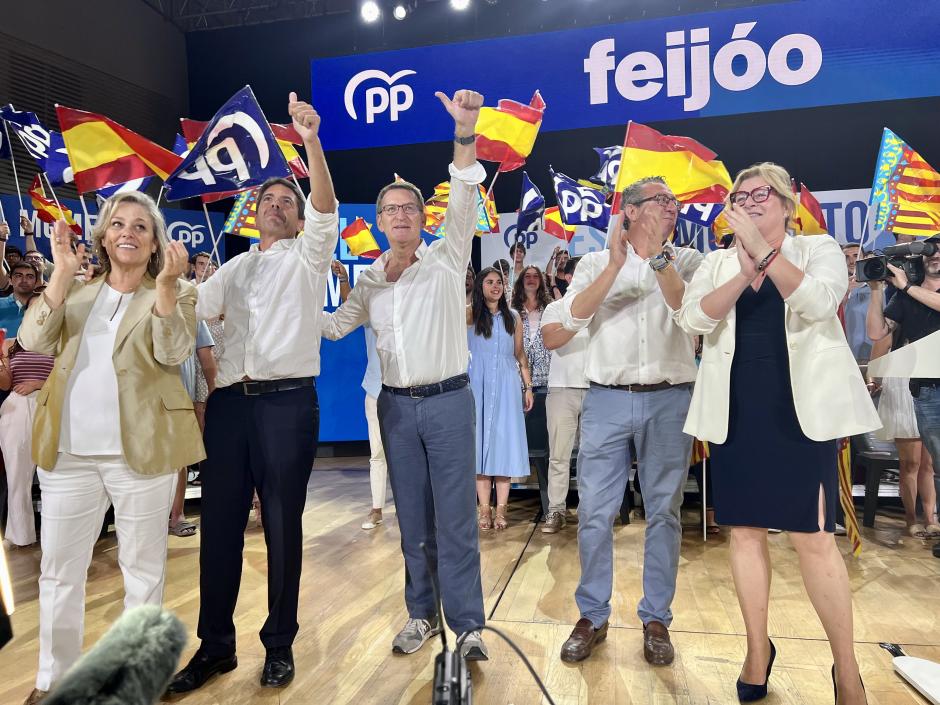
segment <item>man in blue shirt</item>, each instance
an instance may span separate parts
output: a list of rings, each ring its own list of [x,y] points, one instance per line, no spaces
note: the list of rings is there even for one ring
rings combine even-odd
[[[871,291],[867,284],[857,282],[855,277],[856,263],[860,256],[861,250],[859,243],[850,243],[842,246],[849,277],[849,288],[845,302],[844,310],[845,330],[848,343],[857,362],[861,364],[867,364],[870,359],[872,343],[866,332],[866,317]]]
[[[0,297],[0,328],[6,328],[6,338],[12,338],[16,336],[31,295],[35,289],[39,280],[38,271],[34,265],[26,261],[22,261],[12,267],[10,278],[13,288],[13,293],[5,297]]]

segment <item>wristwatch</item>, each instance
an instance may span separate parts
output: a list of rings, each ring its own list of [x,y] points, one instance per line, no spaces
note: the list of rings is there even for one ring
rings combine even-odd
[[[674,259],[674,255],[668,250],[664,249],[663,251],[648,260],[650,266],[655,273],[663,270],[670,265]]]
[[[463,137],[459,136],[455,133],[454,137],[454,141],[458,144],[465,146],[475,143],[476,136],[475,134]]]
[[[901,289],[902,293],[907,293],[908,291],[913,285],[909,280],[906,285]]]

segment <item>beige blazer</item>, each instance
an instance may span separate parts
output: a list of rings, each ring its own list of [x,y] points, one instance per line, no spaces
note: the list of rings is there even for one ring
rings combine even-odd
[[[844,255],[835,240],[827,235],[787,237],[778,256],[784,257],[805,273],[803,281],[785,301],[785,323],[794,406],[803,433],[812,440],[821,441],[868,432],[882,426],[837,316],[837,310],[847,291],[848,281]],[[674,316],[679,326],[689,333],[704,336],[702,358],[684,431],[702,440],[721,443],[727,439],[730,377],[735,347],[735,309],[722,320],[711,319],[702,311],[700,299],[741,272],[736,250],[732,248],[709,253],[686,289],[681,307]],[[761,389],[750,392],[759,396]]]
[[[156,281],[147,274],[131,299],[117,332],[112,358],[117,377],[120,424],[124,457],[130,468],[143,475],[167,474],[206,457],[192,402],[181,381],[179,366],[194,350],[196,323],[195,315],[196,289],[191,283],[180,281],[177,286],[177,307],[169,317],[161,318],[152,313],[156,297]],[[61,418],[69,376],[73,370],[86,321],[104,281],[104,276],[87,283],[76,281],[70,288],[63,305],[53,310],[42,296],[27,312],[16,336],[23,348],[56,357],[53,371],[38,394],[32,441],[33,460],[43,469],[52,470],[56,464],[59,450]]]

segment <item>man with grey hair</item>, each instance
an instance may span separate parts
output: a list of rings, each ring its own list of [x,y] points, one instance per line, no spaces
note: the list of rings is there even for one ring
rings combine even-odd
[[[686,285],[704,258],[698,251],[665,244],[675,228],[679,204],[662,177],[647,177],[627,187],[622,194],[622,223],[613,223],[608,250],[582,256],[562,303],[561,324],[569,332],[589,328],[585,374],[590,385],[583,402],[578,463],[579,479],[578,541],[582,575],[575,595],[581,616],[560,654],[563,661],[582,661],[607,634],[613,578],[613,522],[621,505],[631,468],[631,445],[636,451],[647,523],[644,554],[643,595],[637,610],[644,627],[644,656],[651,665],[667,665],[675,658],[668,631],[675,588],[681,538],[679,510],[688,469],[692,439],[682,433],[696,372],[692,339],[673,322],[672,313],[680,307]]]
[[[423,203],[419,190],[405,182],[394,182],[381,190],[377,203],[377,225],[387,235],[390,248],[366,271],[360,274],[348,299],[332,314],[323,314],[322,336],[333,339],[341,338],[368,320],[376,335],[382,382],[377,411],[398,518],[406,570],[405,599],[409,619],[392,643],[393,653],[413,653],[441,630],[432,581],[437,575],[447,625],[456,632],[463,657],[483,661],[488,655],[479,632],[484,623],[474,469],[475,423],[474,402],[467,373],[469,359],[464,284],[475,230],[477,185],[485,179],[485,170],[476,160],[475,127],[483,97],[474,91],[460,90],[451,99],[439,91],[436,95],[454,120],[455,131],[450,196],[444,222],[447,236],[428,246],[422,241]]]

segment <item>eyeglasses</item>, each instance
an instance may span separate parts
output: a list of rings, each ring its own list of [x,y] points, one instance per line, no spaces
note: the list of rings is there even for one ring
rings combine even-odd
[[[406,215],[411,216],[415,215],[421,210],[419,206],[413,203],[407,203],[402,205],[396,204],[389,204],[381,207],[379,210],[387,216],[393,216],[399,212],[399,210],[403,211]]]
[[[639,205],[646,202],[654,201],[663,208],[666,208],[672,206],[678,210],[681,206],[679,200],[672,196],[662,193],[661,193],[654,196],[642,199],[634,203],[633,205]]]
[[[750,192],[744,191],[739,191],[733,192],[728,196],[731,203],[737,206],[743,206],[749,197],[755,203],[761,203],[767,201],[773,192],[772,186],[763,186],[754,189]]]

